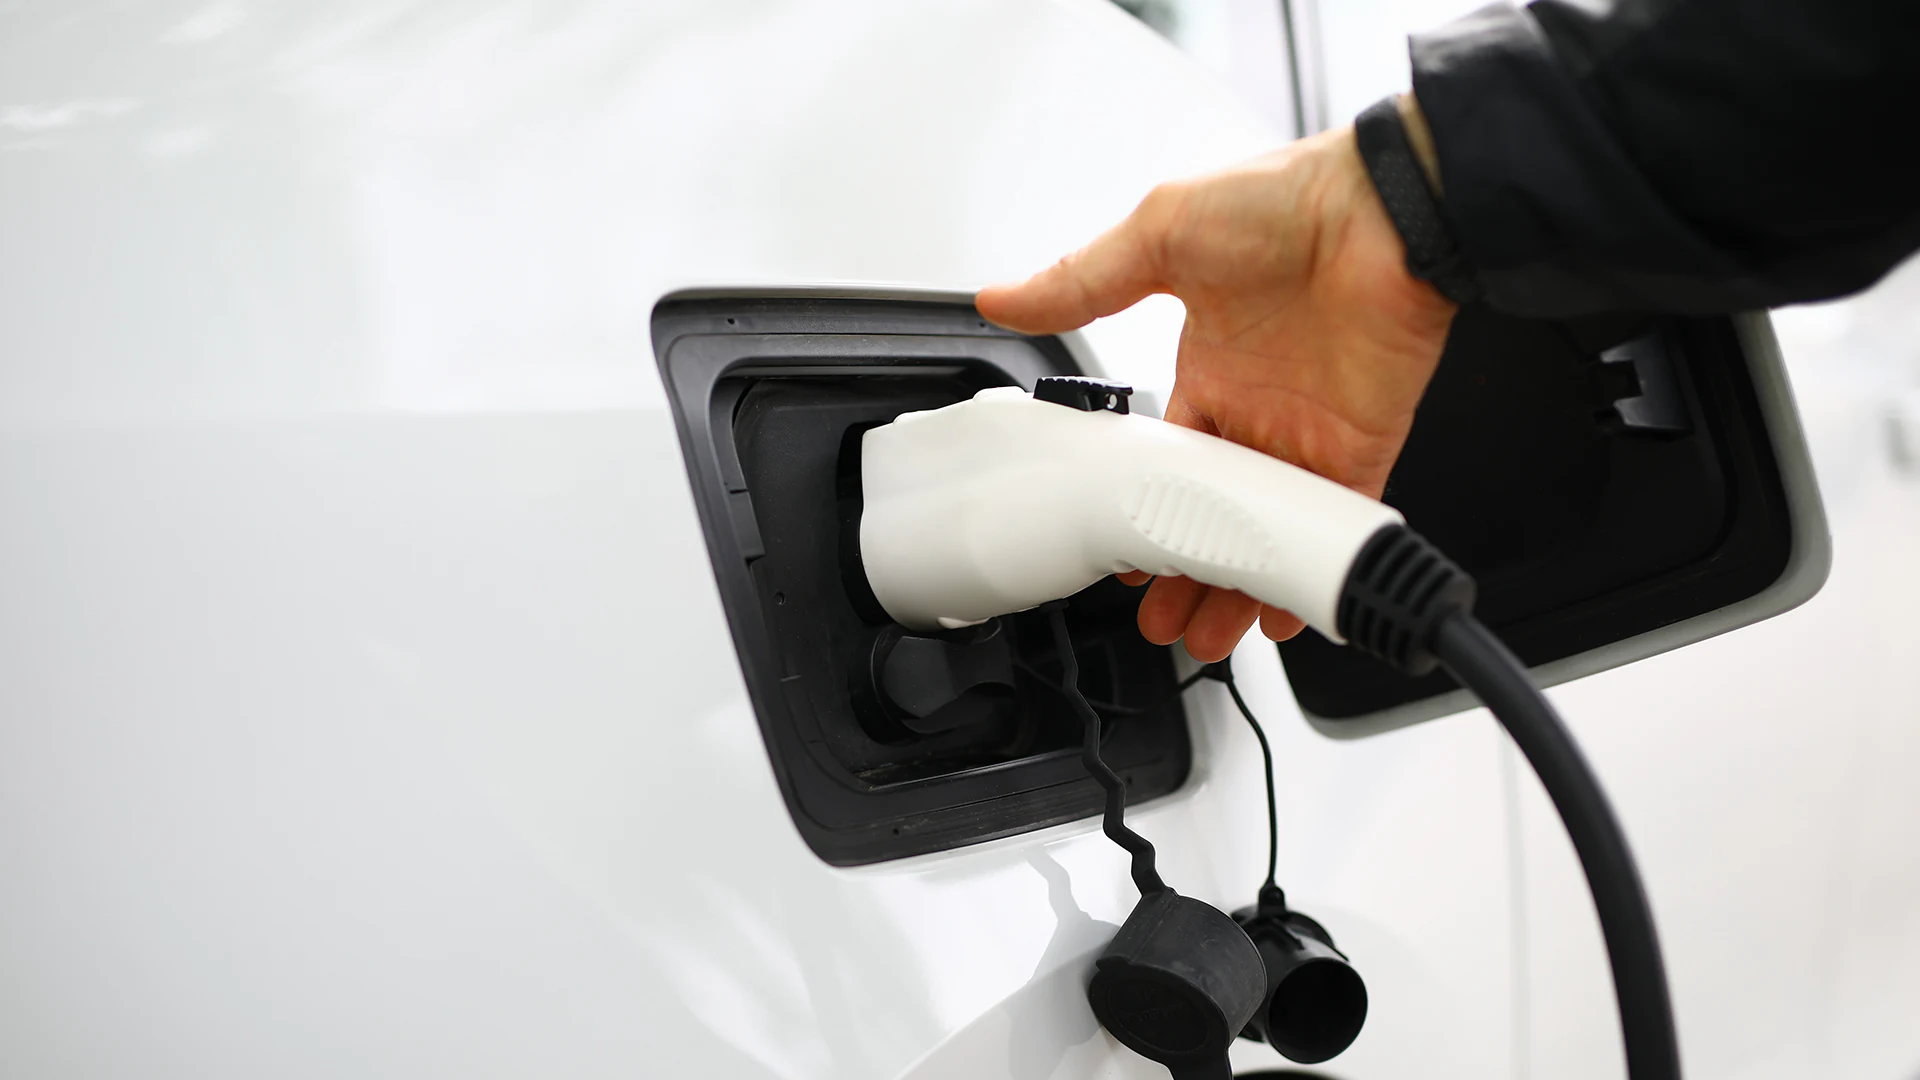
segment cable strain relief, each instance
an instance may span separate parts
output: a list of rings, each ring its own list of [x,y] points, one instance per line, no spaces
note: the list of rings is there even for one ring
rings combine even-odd
[[[1477,587],[1471,577],[1424,538],[1401,524],[1382,527],[1363,546],[1347,575],[1337,610],[1337,628],[1353,647],[1380,659],[1407,675],[1426,675],[1438,665],[1433,649],[1436,628],[1449,614],[1473,609]]]

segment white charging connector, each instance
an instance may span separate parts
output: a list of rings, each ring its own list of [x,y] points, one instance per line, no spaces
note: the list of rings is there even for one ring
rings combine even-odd
[[[914,630],[955,629],[1071,595],[1109,574],[1138,568],[1236,590],[1295,614],[1335,642],[1344,642],[1336,617],[1342,590],[1358,553],[1379,530],[1404,522],[1398,511],[1303,469],[1235,443],[1155,419],[1102,407],[1081,408],[1037,399],[1020,388],[1002,386],[942,409],[904,414],[862,436],[860,552],[870,589],[892,619]]]
[[[859,552],[873,596],[893,619],[916,630],[954,629],[1066,597],[1116,571],[1142,569],[1238,590],[1294,614],[1335,642],[1348,643],[1416,677],[1438,665],[1481,698],[1513,736],[1561,815],[1585,871],[1609,953],[1630,1076],[1635,1080],[1679,1080],[1679,1061],[1664,964],[1643,886],[1619,823],[1577,745],[1522,663],[1472,616],[1473,580],[1405,525],[1396,511],[1314,474],[1225,440],[1125,412],[1125,388],[1079,378],[1042,379],[1043,401],[1017,388],[994,388],[947,408],[904,415],[863,435]],[[1147,924],[1129,920],[1100,963],[1129,978],[1126,995],[1165,985],[1170,956],[1182,972],[1218,975],[1160,937],[1168,919],[1155,907]],[[1140,1030],[1180,1010],[1104,1009],[1097,977],[1089,997],[1104,1026],[1128,1045],[1165,1063],[1186,1060]],[[1170,902],[1153,871],[1151,845],[1135,844],[1136,879],[1154,905]],[[1190,988],[1192,1008],[1217,1011],[1227,1039],[1241,1027],[1223,1012],[1226,998],[1203,987]],[[1139,839],[1119,825],[1118,781],[1109,786],[1109,836]],[[1089,725],[1089,767],[1098,766],[1098,720]],[[1062,622],[1056,619],[1062,657],[1071,655]]]

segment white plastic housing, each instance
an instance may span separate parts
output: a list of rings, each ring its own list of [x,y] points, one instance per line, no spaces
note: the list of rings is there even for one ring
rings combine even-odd
[[[1112,573],[1136,568],[1235,589],[1293,613],[1337,643],[1337,601],[1353,559],[1376,530],[1403,521],[1398,511],[1313,473],[1237,444],[1145,416],[1079,409],[1035,399],[1017,387],[982,390],[971,400],[936,410],[905,414],[863,436],[861,552],[870,586],[890,616],[911,629],[955,628],[1067,596]]]

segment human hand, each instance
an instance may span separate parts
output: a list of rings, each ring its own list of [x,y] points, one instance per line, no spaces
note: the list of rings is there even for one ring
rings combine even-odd
[[[1348,127],[1311,137],[1223,172],[1159,186],[1119,225],[1026,282],[983,288],[976,299],[980,314],[1003,326],[1033,334],[1069,331],[1158,293],[1174,294],[1187,306],[1166,420],[1252,446],[1378,499],[1406,438],[1414,412],[1437,364],[1456,306],[1406,270],[1404,246],[1375,191]],[[1155,579],[1138,611],[1140,631],[1158,645],[1184,639],[1189,653],[1205,663],[1225,658],[1258,617],[1266,637],[1283,641],[1303,628],[1298,618],[1233,591],[1213,588],[1183,577]],[[1137,571],[1121,578],[1136,585],[1150,576]]]

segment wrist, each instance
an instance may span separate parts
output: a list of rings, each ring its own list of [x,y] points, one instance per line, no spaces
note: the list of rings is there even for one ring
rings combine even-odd
[[[1415,144],[1415,135],[1405,121],[1411,100],[1402,94],[1379,101],[1356,116],[1354,131],[1359,155],[1381,201],[1403,243],[1407,270],[1415,277],[1430,284],[1450,300],[1460,305],[1479,298],[1483,289],[1443,210],[1437,185],[1437,167],[1423,162]],[[1431,137],[1422,119],[1418,130],[1427,133],[1428,152],[1432,153]],[[1417,103],[1412,103],[1414,115],[1418,115]]]
[[[1409,91],[1396,96],[1395,102],[1412,151],[1435,195],[1444,195],[1435,146],[1431,130],[1413,92]]]

